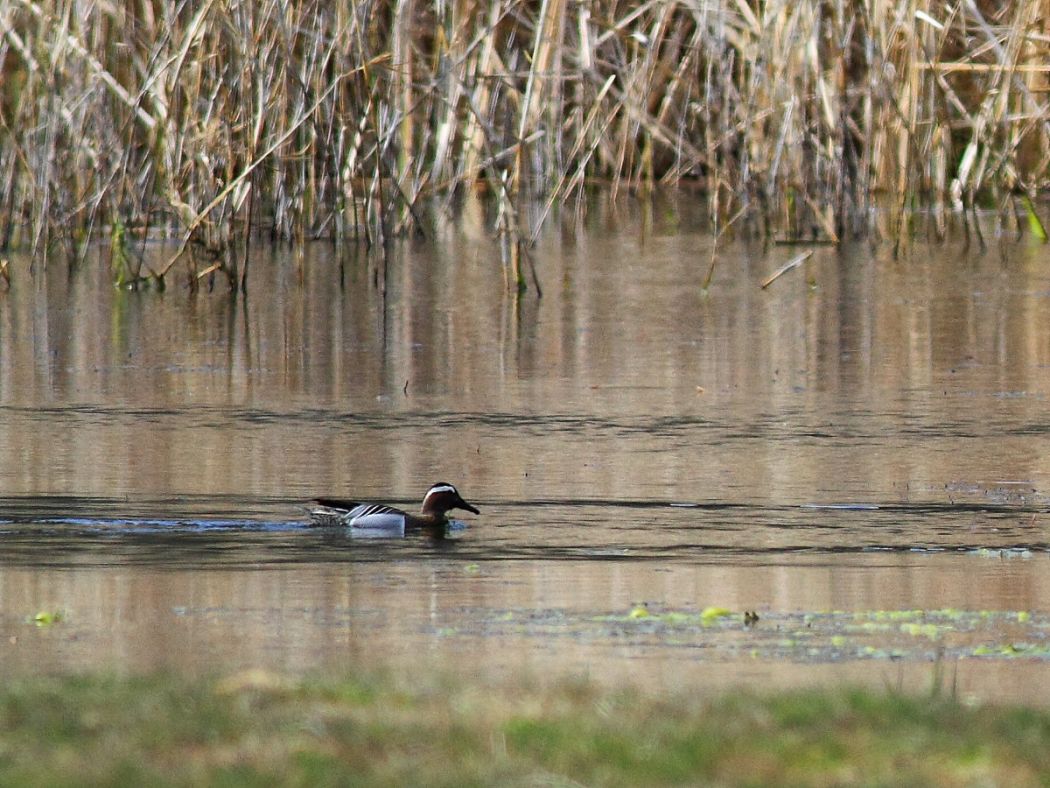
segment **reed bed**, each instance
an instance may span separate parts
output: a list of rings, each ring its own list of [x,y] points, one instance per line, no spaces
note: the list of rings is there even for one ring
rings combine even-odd
[[[729,228],[777,239],[839,240],[872,232],[877,203],[892,213],[895,243],[910,236],[918,208],[932,233],[943,237],[953,218],[987,201],[1019,229],[1024,216],[1041,229],[1032,203],[1050,165],[1048,90],[1050,22],[1047,3],[1033,0],[632,0],[460,0],[327,3],[310,0],[225,0],[107,3],[90,0],[5,0],[0,6],[0,245],[29,247],[37,260],[58,246],[75,258],[87,240],[108,234],[118,283],[159,282],[183,260],[191,281],[221,271],[234,287],[245,284],[251,239],[355,239],[380,246],[396,235],[425,231],[469,188],[488,192],[510,284],[526,285],[529,247],[544,223],[596,181],[617,192],[643,193],[659,184],[695,184],[717,233]],[[176,238],[177,250],[161,265],[144,264],[137,238]]]

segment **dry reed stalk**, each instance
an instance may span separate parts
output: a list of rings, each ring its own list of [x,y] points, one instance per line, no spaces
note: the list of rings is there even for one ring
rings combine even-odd
[[[11,0],[0,5],[0,245],[27,245],[40,261],[60,242],[73,258],[106,227],[127,229],[128,240],[147,234],[176,236],[185,255],[149,269],[132,239],[126,242],[131,280],[159,282],[185,256],[189,276],[224,274],[235,287],[246,287],[250,242],[262,232],[275,239],[358,238],[382,247],[391,236],[415,231],[455,208],[455,195],[466,188],[486,188],[494,194],[498,229],[505,235],[511,287],[527,281],[528,248],[557,209],[589,181],[604,181],[614,191],[693,179],[703,183],[716,234],[736,227],[782,239],[836,241],[847,234],[880,233],[879,195],[889,196],[894,242],[905,244],[917,225],[916,206],[933,205],[931,233],[943,238],[953,212],[966,228],[979,196],[997,192],[1006,222],[1017,222],[1012,193],[1034,195],[1048,184],[1050,117],[1046,99],[1050,22],[1044,3],[980,0],[801,0],[797,2],[726,0],[569,3],[564,0],[487,0],[338,4],[307,0],[114,5],[84,0]]]
[[[761,289],[765,289],[784,274],[800,265],[812,256],[813,250],[808,250],[797,255],[781,266],[763,281],[760,285]]]
[[[564,0],[541,0],[541,4],[530,65],[520,115],[517,138],[519,143],[534,131],[540,117],[541,103],[545,97],[545,89],[551,78],[549,71],[556,47],[560,45],[562,38],[560,34],[563,23]],[[525,175],[524,159],[527,152],[525,146],[519,146],[512,173],[512,189],[515,194],[520,193]]]

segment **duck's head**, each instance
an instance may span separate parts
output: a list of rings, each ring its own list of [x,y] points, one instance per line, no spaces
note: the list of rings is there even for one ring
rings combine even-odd
[[[452,484],[445,482],[440,482],[431,486],[423,500],[422,509],[423,513],[432,513],[442,515],[452,509],[462,509],[476,514],[480,514],[478,509],[465,501]]]

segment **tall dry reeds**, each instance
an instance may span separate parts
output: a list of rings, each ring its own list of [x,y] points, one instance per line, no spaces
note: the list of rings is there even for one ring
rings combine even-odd
[[[249,239],[358,238],[379,245],[394,235],[425,230],[463,188],[484,188],[492,195],[494,227],[503,235],[508,281],[525,286],[529,244],[543,221],[595,179],[618,191],[689,180],[699,184],[717,232],[733,225],[773,237],[831,240],[871,231],[877,194],[896,219],[896,239],[908,237],[915,208],[929,208],[933,232],[944,235],[951,211],[965,211],[987,194],[1010,222],[1015,194],[1031,196],[1047,182],[1050,3],[1045,0],[632,0],[460,0],[329,3],[312,0],[223,0],[111,3],[88,0],[5,0],[0,6],[0,244],[30,246],[36,254],[63,242],[74,255],[82,242],[106,231],[114,248],[114,275],[119,282],[158,281],[183,258],[193,281],[209,272],[224,272],[233,286],[245,282]],[[177,237],[180,249],[161,266],[146,267],[130,239]]]

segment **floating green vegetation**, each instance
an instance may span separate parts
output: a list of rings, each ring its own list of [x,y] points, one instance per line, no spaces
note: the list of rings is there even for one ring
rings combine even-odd
[[[937,640],[944,634],[950,631],[950,628],[931,623],[908,622],[900,625],[900,631],[914,637],[925,637],[931,640]]]
[[[56,610],[52,611],[48,610],[43,610],[36,613],[30,620],[38,627],[47,627],[59,623],[64,619],[64,615],[62,611]]]
[[[708,606],[700,613],[701,623],[709,624],[715,621],[732,616],[732,611],[726,608],[715,606]]]
[[[619,645],[629,643],[641,648],[671,648],[694,649],[699,660],[770,659],[811,662],[829,662],[862,659],[908,659],[926,661],[947,658],[1024,658],[1050,660],[1050,617],[1025,611],[935,609],[793,612],[764,611],[760,616],[752,611],[737,612],[715,604],[696,610],[666,609],[644,602],[621,612],[583,613],[561,610],[504,611],[485,620],[441,630],[443,636],[499,634],[544,637],[573,636],[598,644],[604,639]]]
[[[735,692],[712,698],[685,693],[652,696],[633,689],[606,690],[581,680],[538,687],[525,683],[477,684],[424,672],[403,680],[359,673],[351,677],[304,681],[252,670],[205,680],[165,676],[118,678],[94,676],[30,678],[5,682],[0,689],[0,738],[4,743],[0,782],[5,785],[490,785],[573,784],[615,786],[705,784],[1039,785],[1050,778],[1050,711],[1015,707],[971,706],[946,698],[853,690],[803,691],[766,696]]]
[[[598,622],[646,621],[671,627],[709,626],[723,619],[731,619],[739,623],[745,622],[745,617],[753,614],[736,614],[727,608],[715,606],[709,606],[698,612],[689,612],[674,610],[654,610],[644,603],[634,605],[626,614],[606,614],[595,616],[594,620]]]

